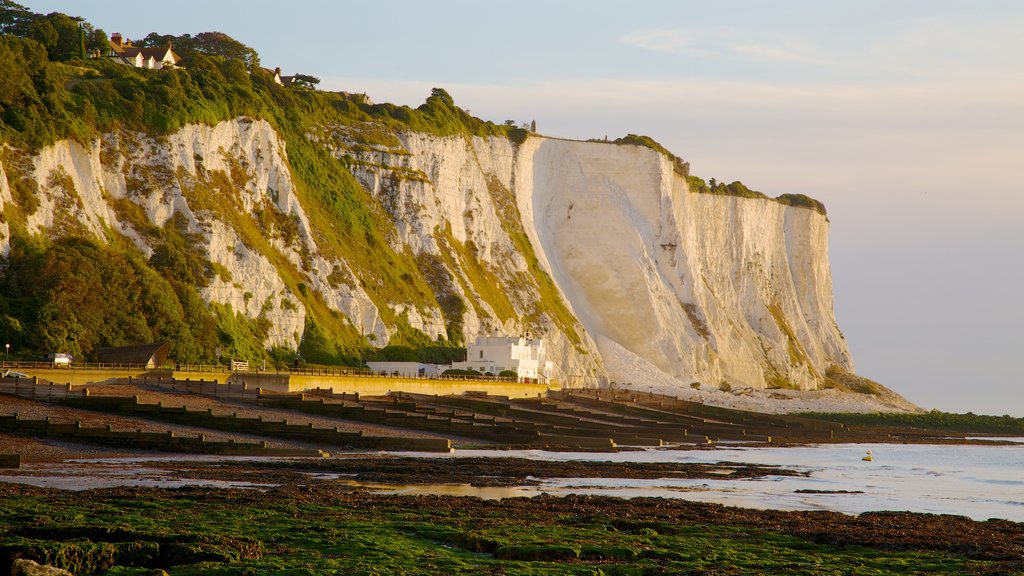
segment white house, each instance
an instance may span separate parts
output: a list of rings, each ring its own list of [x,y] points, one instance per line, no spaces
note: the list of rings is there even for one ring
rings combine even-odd
[[[394,375],[405,377],[437,377],[450,366],[445,365],[429,364],[416,362],[382,361],[372,361],[366,363],[371,370],[379,374]]]
[[[173,50],[170,42],[166,47],[158,48],[142,48],[133,46],[130,40],[124,39],[119,33],[115,33],[110,36],[108,56],[118,62],[140,68],[154,69],[158,70],[167,67],[172,68],[176,66],[181,59]]]
[[[545,382],[552,377],[553,363],[547,360],[545,345],[543,339],[529,339],[524,337],[482,336],[467,348],[467,361],[453,363],[451,368],[476,371],[497,375],[506,370],[516,372],[519,379],[527,379]]]

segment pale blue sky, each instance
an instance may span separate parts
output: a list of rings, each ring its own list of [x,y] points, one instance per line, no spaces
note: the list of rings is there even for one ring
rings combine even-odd
[[[824,201],[832,223],[831,252],[838,321],[850,344],[859,373],[882,382],[926,408],[1024,416],[1024,253],[1024,2],[979,0],[737,1],[611,1],[422,2],[212,1],[177,0],[174,9],[151,10],[108,0],[22,2],[38,12],[61,11],[85,17],[96,26],[134,38],[154,31],[176,34],[220,30],[258,49],[265,66],[322,77],[324,88],[368,93],[374,100],[418,105],[434,86],[445,87],[462,107],[493,121],[536,119],[542,134],[583,138],[640,133],[650,135],[690,162],[695,175],[740,181],[769,194],[804,193]]]

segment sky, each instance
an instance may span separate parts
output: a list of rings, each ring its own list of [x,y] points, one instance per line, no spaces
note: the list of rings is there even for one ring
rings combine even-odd
[[[170,34],[222,31],[259,51],[264,66],[321,77],[321,89],[367,92],[374,101],[418,106],[435,86],[445,88],[462,108],[492,122],[536,120],[541,134],[571,138],[616,137],[631,133],[649,135],[691,163],[692,174],[728,182],[736,180],[770,195],[801,192],[825,202],[831,223],[830,249],[837,320],[848,341],[858,373],[883,383],[924,408],[1024,417],[1024,33],[1024,3],[1014,0],[700,1],[641,0],[391,1],[386,3],[300,0],[177,0],[174,10],[134,8],[109,0],[21,0],[36,12],[59,11],[83,17],[99,28],[138,39],[153,31]]]

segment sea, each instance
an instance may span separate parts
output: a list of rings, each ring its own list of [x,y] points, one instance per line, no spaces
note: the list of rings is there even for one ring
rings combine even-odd
[[[711,480],[661,479],[651,480],[575,478],[543,479],[534,490],[554,495],[571,493],[631,497],[667,497],[750,508],[790,510],[828,510],[851,514],[887,510],[959,515],[981,520],[996,518],[1024,522],[1024,438],[1011,439],[1013,445],[965,445],[839,444],[778,448],[736,446],[711,450],[645,450],[596,455],[592,453],[556,453],[537,451],[457,451],[451,457],[484,456],[514,456],[543,460],[597,459],[624,462],[736,463],[774,465],[807,473],[807,477],[779,476],[737,480],[725,478]],[[863,460],[871,450],[871,460]]]
[[[477,487],[461,484],[404,485],[359,483],[342,477],[321,476],[384,494],[438,494],[472,496],[492,499],[521,496],[583,494],[623,497],[654,497],[675,498],[749,508],[791,510],[826,510],[852,514],[874,511],[904,511],[965,516],[979,521],[994,518],[1024,522],[1024,438],[998,440],[1015,442],[1011,445],[960,445],[840,444],[782,447],[725,446],[712,450],[651,449],[610,453],[549,452],[538,450],[458,450],[444,457],[514,457],[551,461],[590,460],[623,462],[738,463],[769,465],[805,472],[806,476],[771,475],[755,479],[729,479],[727,466],[721,469],[722,478],[693,480],[670,478],[644,480],[613,478],[537,478],[525,486],[499,487]],[[0,482],[16,482],[74,490],[114,486],[172,487],[198,485],[260,489],[273,487],[267,484],[184,479],[168,475],[152,464],[158,460],[207,459],[211,457],[152,457],[84,460],[53,464],[30,465],[0,474]],[[398,453],[395,455],[437,458],[438,454]],[[870,449],[871,460],[864,459]]]

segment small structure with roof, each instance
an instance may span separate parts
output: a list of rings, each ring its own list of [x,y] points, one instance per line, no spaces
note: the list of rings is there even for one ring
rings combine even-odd
[[[166,363],[169,352],[169,343],[165,341],[160,342],[114,347],[100,348],[96,350],[97,361],[102,364],[114,364],[140,366],[150,369],[162,366]]]
[[[378,374],[415,378],[420,377],[431,378],[435,378],[441,375],[450,366],[406,361],[371,361],[366,363],[368,368]]]

